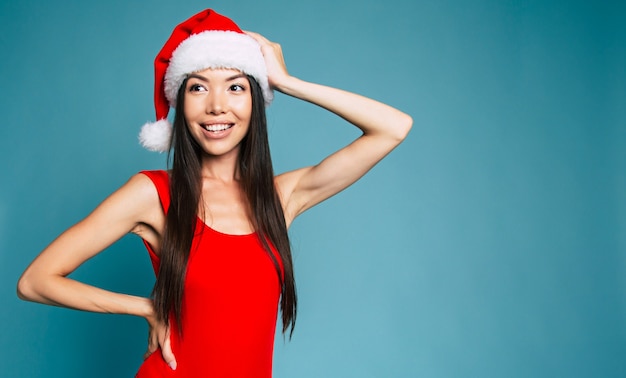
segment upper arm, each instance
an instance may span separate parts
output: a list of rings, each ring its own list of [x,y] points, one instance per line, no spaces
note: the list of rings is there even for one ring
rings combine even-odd
[[[283,174],[276,179],[276,185],[279,191],[288,225],[298,214],[343,190],[361,177],[401,142],[406,136],[411,128],[413,122],[410,116],[398,110],[380,102],[355,94],[341,90],[288,77],[279,88],[283,92],[306,101],[313,103],[334,113],[357,127],[363,132],[362,136],[347,146],[334,153],[316,165]]]
[[[149,178],[141,174],[137,174],[121,187],[107,198],[86,217],[65,231],[49,245],[44,250],[31,264],[25,273],[68,275],[84,262],[103,250],[129,232],[136,232],[144,227],[152,229],[158,229],[160,222],[159,216],[160,206],[156,189]]]
[[[292,171],[279,175],[276,179],[276,184],[280,193],[286,219],[288,224],[301,213],[345,189],[358,180],[400,143],[400,140],[372,135],[364,134],[345,147],[327,157],[317,165]]]

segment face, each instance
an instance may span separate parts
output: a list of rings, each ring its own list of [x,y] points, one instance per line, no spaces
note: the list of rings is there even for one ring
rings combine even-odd
[[[191,134],[208,156],[237,156],[240,143],[248,132],[252,109],[252,100],[250,84],[245,74],[238,70],[230,69],[207,69],[189,75],[185,90],[184,114]]]

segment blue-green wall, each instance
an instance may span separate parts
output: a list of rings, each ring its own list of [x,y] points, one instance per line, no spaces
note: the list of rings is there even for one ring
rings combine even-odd
[[[0,169],[0,325],[0,377],[131,377],[139,365],[146,345],[146,323],[139,318],[85,313],[22,302],[15,297],[15,284],[22,270],[57,234],[81,218],[135,171],[165,167],[165,156],[141,150],[135,138],[140,125],[154,117],[152,101],[152,60],[176,23],[209,6],[235,19],[245,29],[258,31],[282,44],[290,72],[304,79],[334,85],[388,102],[413,115],[415,126],[407,141],[357,184],[299,218],[291,229],[301,307],[293,341],[276,340],[275,377],[626,377],[626,7],[622,1],[399,1],[145,1],[64,1],[22,0],[0,3]],[[314,107],[279,95],[269,111],[272,144],[277,172],[314,163],[358,135],[348,125]],[[129,236],[79,269],[74,277],[114,290],[147,295],[154,280],[147,255],[137,238]]]

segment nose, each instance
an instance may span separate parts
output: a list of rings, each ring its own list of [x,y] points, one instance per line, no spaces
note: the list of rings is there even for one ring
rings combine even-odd
[[[206,114],[220,114],[224,113],[227,106],[226,101],[226,96],[218,91],[212,91],[207,95]]]

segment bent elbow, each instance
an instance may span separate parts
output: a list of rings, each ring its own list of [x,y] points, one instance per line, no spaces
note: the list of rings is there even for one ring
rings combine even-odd
[[[398,144],[405,140],[413,125],[413,121],[412,117],[405,113],[402,113],[402,117],[398,121],[395,129],[394,138]]]
[[[405,114],[402,124],[402,135],[401,140],[404,140],[408,135],[413,125],[413,120],[411,116],[407,114]]]
[[[32,289],[27,277],[24,273],[20,278],[17,283],[17,295],[19,299],[24,300],[31,300],[32,296]]]
[[[35,287],[29,274],[28,271],[25,271],[18,281],[17,286],[17,295],[21,300],[30,301],[35,301],[37,296]]]
[[[18,281],[17,286],[17,297],[22,300],[29,300],[29,294],[30,290],[29,285],[27,281],[23,275]]]

